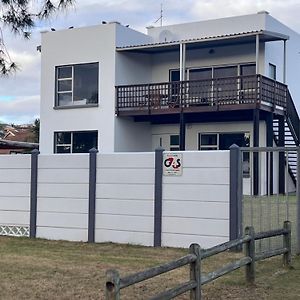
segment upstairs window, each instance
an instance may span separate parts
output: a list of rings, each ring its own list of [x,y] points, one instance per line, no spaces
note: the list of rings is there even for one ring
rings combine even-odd
[[[98,102],[99,71],[99,63],[90,63],[88,64],[84,64],[72,65],[56,67],[56,106],[60,107],[67,106],[82,105],[97,104]]]

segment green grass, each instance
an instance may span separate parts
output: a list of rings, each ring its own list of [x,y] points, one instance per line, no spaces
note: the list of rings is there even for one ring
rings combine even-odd
[[[297,209],[296,196],[292,195],[286,196],[279,195],[277,196],[266,196],[254,197],[244,196],[243,203],[243,229],[247,226],[254,226],[256,232],[263,231],[267,231],[271,229],[277,229],[283,227],[283,222],[287,220],[291,221],[292,227],[292,247],[294,251],[296,248],[296,231]],[[282,237],[273,238],[271,244],[272,247],[276,246],[281,246],[282,242]],[[258,242],[258,247],[262,246],[262,250],[269,247],[269,241]]]
[[[106,243],[107,244],[90,244],[58,241],[32,240],[25,238],[18,238],[0,237],[0,299],[104,299],[105,271],[112,268],[117,268],[122,276],[173,260],[187,254],[187,249],[163,248],[156,248]],[[300,257],[293,258],[293,269],[282,268],[282,258],[278,257],[257,264],[257,278],[255,286],[249,286],[245,283],[244,274],[244,269],[240,269],[205,286],[203,290],[204,299],[284,299],[300,299]],[[188,280],[189,268],[182,268],[172,272],[122,290],[121,299],[144,299],[165,289],[173,287],[177,284]],[[214,270],[231,261],[238,259],[243,254],[226,252],[203,261],[203,272],[208,272]],[[183,295],[177,299],[189,299],[189,295]]]

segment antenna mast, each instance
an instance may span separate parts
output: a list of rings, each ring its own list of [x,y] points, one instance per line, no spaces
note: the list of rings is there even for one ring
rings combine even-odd
[[[163,4],[161,3],[160,17],[154,22],[156,24],[159,20],[160,22],[160,26],[164,25],[163,24]]]

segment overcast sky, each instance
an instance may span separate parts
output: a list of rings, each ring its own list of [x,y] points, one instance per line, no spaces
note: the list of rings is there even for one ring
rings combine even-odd
[[[159,18],[161,2],[163,6],[163,23],[167,25],[177,23],[195,21],[255,13],[262,10],[268,10],[270,14],[296,31],[300,33],[300,0],[294,0],[182,0],[77,0],[75,8],[56,16],[49,21],[36,27],[30,41],[26,41],[12,35],[8,30],[4,31],[4,40],[12,58],[20,65],[21,69],[18,73],[8,79],[0,77],[0,121],[19,124],[32,122],[39,115],[40,89],[40,55],[35,49],[40,43],[40,31],[53,27],[58,30],[72,26],[77,27],[100,24],[102,20],[110,21],[116,20],[133,28],[145,32],[145,27],[151,25],[160,25],[153,22]]]

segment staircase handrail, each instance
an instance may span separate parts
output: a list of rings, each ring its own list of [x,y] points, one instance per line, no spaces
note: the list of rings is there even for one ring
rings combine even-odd
[[[287,100],[286,119],[290,126],[289,125],[292,134],[295,140],[296,145],[299,145],[300,139],[300,121],[299,116],[291,95],[288,89],[287,92]]]

